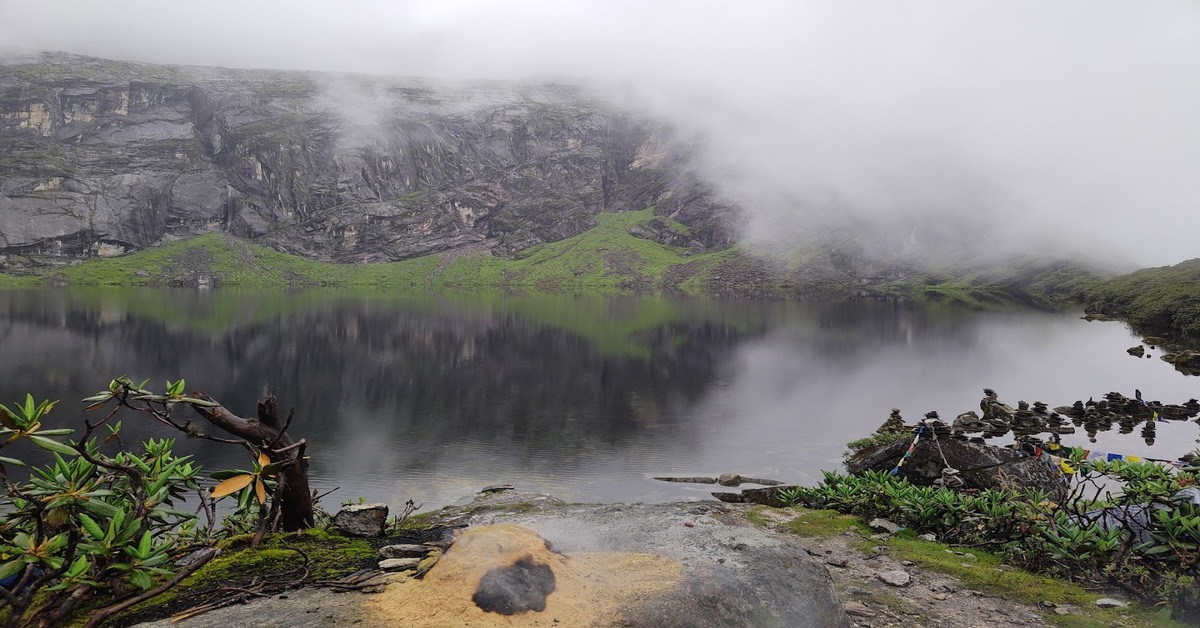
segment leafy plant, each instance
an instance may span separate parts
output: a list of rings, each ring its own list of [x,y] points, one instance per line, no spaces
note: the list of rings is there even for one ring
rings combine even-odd
[[[1187,618],[1200,612],[1200,594],[1194,586],[1200,575],[1200,508],[1188,503],[1171,503],[1170,498],[1183,487],[1196,485],[1197,475],[1191,471],[1171,471],[1159,465],[1121,461],[1076,461],[1072,491],[1062,503],[1052,502],[1044,491],[958,491],[946,488],[914,486],[904,479],[878,471],[849,476],[827,471],[816,487],[797,487],[780,492],[781,501],[871,518],[880,516],[919,533],[930,532],[949,543],[989,546],[1014,562],[1035,570],[1053,571],[1090,582],[1111,579],[1157,603],[1169,605]],[[1110,492],[1115,482],[1123,488],[1117,495]]]
[[[287,425],[271,433],[276,437],[253,447],[246,441],[205,436],[194,423],[177,421],[171,412],[179,404],[214,412],[221,407],[209,399],[186,394],[184,380],[168,381],[161,393],[124,377],[111,380],[107,389],[86,399],[86,411],[109,410],[99,421],[84,421],[85,428],[77,440],[67,439],[76,429],[43,429],[43,421],[57,402],[26,397],[23,403],[0,407],[0,450],[25,439],[52,457],[48,465],[31,467],[25,481],[8,483],[0,500],[0,617],[11,627],[37,619],[41,625],[63,624],[81,601],[90,598],[125,598],[125,602],[97,611],[89,625],[99,622],[116,610],[161,592],[154,584],[178,576],[172,561],[197,541],[212,541],[217,500],[238,493],[236,516],[256,518],[259,535],[277,524],[267,516],[277,511],[280,471],[304,463],[303,442],[280,445]],[[199,488],[200,467],[188,456],[175,456],[173,439],[149,439],[135,449],[113,448],[109,443],[118,442],[122,423],[113,419],[121,409],[136,410],[192,436],[244,446],[254,454],[252,469],[215,473],[224,479],[210,493]],[[208,526],[199,527],[197,514],[177,510],[175,506],[192,493],[208,516]],[[0,455],[0,463],[29,467],[24,459]],[[214,554],[209,552],[183,570],[195,570]],[[222,415],[230,423],[241,418]],[[103,427],[104,440],[94,436]]]

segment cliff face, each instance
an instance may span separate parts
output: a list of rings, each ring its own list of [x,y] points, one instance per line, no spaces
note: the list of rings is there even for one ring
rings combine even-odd
[[[541,242],[561,240],[589,229],[597,212],[635,210],[650,206],[690,227],[687,240],[670,243],[708,250],[731,245],[730,208],[721,205],[683,169],[683,154],[672,149],[666,129],[612,110],[571,87],[480,83],[449,86],[418,80],[134,64],[58,54],[45,54],[0,65],[0,252],[46,259],[119,255],[164,240],[220,230],[279,249],[331,262],[397,260],[466,246],[510,254]]]

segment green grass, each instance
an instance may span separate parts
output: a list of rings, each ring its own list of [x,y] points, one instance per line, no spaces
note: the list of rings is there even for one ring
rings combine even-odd
[[[838,535],[850,529],[866,529],[857,517],[850,515],[845,515],[833,510],[814,510],[798,507],[794,508],[796,517],[782,526],[788,531],[801,537],[822,537]]]
[[[207,234],[183,241],[168,243],[121,257],[89,260],[56,273],[69,284],[87,286],[148,286],[187,282],[191,271],[214,278],[219,285],[234,287],[334,286],[476,291],[482,289],[562,294],[618,294],[651,293],[661,290],[669,269],[680,264],[698,264],[697,273],[682,291],[700,291],[706,272],[729,257],[727,252],[685,256],[681,250],[629,235],[629,227],[653,219],[653,208],[632,212],[599,214],[596,227],[570,239],[533,246],[511,260],[489,255],[464,255],[451,259],[436,254],[397,262],[370,264],[332,264],[286,254],[222,234]],[[31,286],[38,280],[27,277],[4,277],[0,286]]]
[[[878,545],[886,546],[895,560],[909,560],[926,569],[954,576],[970,587],[1008,599],[1035,605],[1042,601],[1049,601],[1057,605],[1069,604],[1075,607],[1074,614],[1063,616],[1053,615],[1048,618],[1057,625],[1072,626],[1110,626],[1125,616],[1135,619],[1139,624],[1166,628],[1182,627],[1186,625],[1154,611],[1133,605],[1125,609],[1100,609],[1095,604],[1096,600],[1107,595],[1090,592],[1071,582],[1034,574],[1005,564],[1001,558],[983,550],[966,548],[951,548],[941,543],[919,540],[903,533],[881,542],[864,538],[856,544],[858,549],[869,553]]]
[[[630,235],[628,229],[653,218],[653,208],[639,211],[619,213],[604,213],[597,216],[597,225],[583,234],[557,242],[540,244],[525,250],[516,259],[506,260],[494,257],[459,257],[434,279],[434,283],[444,286],[461,287],[518,286],[549,292],[579,292],[598,293],[649,292],[659,289],[668,270],[678,264],[714,260],[719,254],[710,254],[685,257],[680,250]]]
[[[911,561],[921,568],[953,576],[972,589],[1035,606],[1041,601],[1049,601],[1057,605],[1069,604],[1076,608],[1070,615],[1043,615],[1052,623],[1059,626],[1106,627],[1121,621],[1134,621],[1139,625],[1178,628],[1186,625],[1168,617],[1166,613],[1132,605],[1124,609],[1101,609],[1095,605],[1095,600],[1108,595],[1089,591],[1072,582],[1035,574],[1005,564],[1000,557],[980,549],[951,547],[941,543],[918,540],[910,530],[883,540],[867,538],[871,532],[860,518],[830,510],[815,510],[797,506],[777,511],[794,515],[792,519],[778,527],[800,537],[833,537],[855,529],[861,534],[850,542],[850,546],[866,555],[874,555],[880,547],[895,561]],[[756,525],[766,525],[775,519],[763,514],[767,506],[748,510],[747,519]],[[907,604],[900,600],[881,599],[872,592],[870,601],[885,604],[899,612]]]

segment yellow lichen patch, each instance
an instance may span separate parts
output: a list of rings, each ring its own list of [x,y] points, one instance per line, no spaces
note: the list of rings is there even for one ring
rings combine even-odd
[[[682,566],[678,562],[654,555],[629,552],[583,552],[566,555],[553,552],[535,531],[512,523],[467,529],[422,581],[408,578],[394,582],[383,592],[367,599],[360,619],[368,625],[437,626],[599,626],[620,625],[622,609],[635,608],[655,595],[676,587],[682,581]],[[471,599],[488,570],[509,566],[523,560],[548,566],[554,574],[554,589],[546,597],[544,611],[528,611],[507,615],[482,611]]]

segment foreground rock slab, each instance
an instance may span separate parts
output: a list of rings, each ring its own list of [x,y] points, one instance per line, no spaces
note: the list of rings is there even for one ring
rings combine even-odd
[[[794,536],[748,525],[744,513],[716,503],[648,505],[563,505],[550,497],[510,492],[479,495],[471,505],[439,511],[439,519],[469,524],[422,579],[393,574],[384,592],[368,594],[302,590],[289,593],[287,599],[271,598],[208,613],[173,624],[156,622],[155,627],[296,626],[356,625],[360,627],[405,626],[622,626],[645,627],[720,626],[851,626],[824,565],[810,556]]]
[[[602,588],[605,582],[625,591],[628,597],[613,606],[600,601],[593,609],[598,614],[579,616],[577,625],[673,626],[738,626],[743,625],[850,626],[824,565],[812,558],[791,536],[747,525],[743,516],[715,503],[652,505],[583,505],[559,506],[535,512],[481,510],[470,516],[471,526],[513,524],[536,532],[573,569],[582,569],[584,580]],[[429,574],[431,579],[460,548],[456,543]],[[552,607],[556,593],[547,596],[547,615]],[[559,582],[566,586],[572,573],[568,569]],[[526,623],[538,619],[533,613],[525,615]],[[410,583],[399,583],[391,588],[406,587]],[[569,626],[573,622],[555,615]]]

